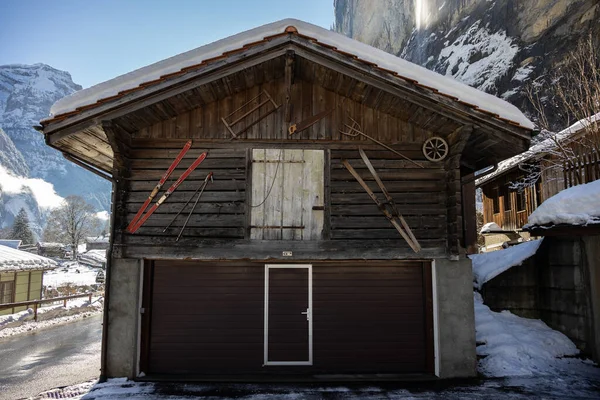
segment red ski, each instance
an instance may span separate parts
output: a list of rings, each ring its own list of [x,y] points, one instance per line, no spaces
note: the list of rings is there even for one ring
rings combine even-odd
[[[133,228],[137,223],[140,218],[146,209],[153,199],[158,193],[166,181],[181,161],[185,155],[192,145],[192,141],[190,139],[185,145],[159,181],[149,196],[141,207],[138,211],[133,219],[128,226],[127,229],[128,232],[133,233]]]
[[[162,204],[166,201],[166,200],[180,185],[196,168],[199,164],[203,162],[207,155],[207,153],[205,152],[199,156],[177,180],[176,182],[171,185],[163,195],[133,227],[130,231],[130,233],[135,233],[158,208]]]

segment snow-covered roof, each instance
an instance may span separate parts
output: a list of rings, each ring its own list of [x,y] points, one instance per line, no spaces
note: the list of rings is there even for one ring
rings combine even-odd
[[[21,244],[22,241],[20,240],[13,240],[1,239],[0,241],[0,245],[6,246],[9,247],[16,249],[18,249]]]
[[[220,40],[141,68],[75,93],[56,102],[52,107],[50,113],[52,117],[72,112],[82,107],[94,104],[103,99],[118,96],[145,83],[156,81],[169,74],[174,74],[227,54],[277,35],[292,33],[311,38],[328,47],[352,54],[380,68],[423,86],[435,89],[444,95],[457,99],[483,111],[491,113],[529,129],[533,129],[534,125],[517,107],[503,100],[442,75],[350,38],[315,25],[294,19],[285,19],[264,25]]]
[[[86,243],[108,243],[109,241],[109,237],[107,236],[99,236],[95,237],[86,237],[85,240]]]
[[[65,245],[61,243],[49,242],[38,242],[37,245],[38,247],[45,248],[64,248],[65,246]]]
[[[0,272],[13,272],[33,270],[43,270],[52,269],[58,266],[56,262],[48,258],[2,245],[0,245]]]
[[[567,128],[536,144],[524,152],[498,163],[498,168],[493,172],[481,178],[476,180],[476,186],[479,186],[507,172],[518,165],[537,157],[540,157],[557,147],[557,141],[561,142],[591,125],[596,122],[600,122],[600,113],[578,121]]]
[[[543,202],[528,218],[528,223],[523,227],[526,229],[538,226],[543,226],[564,224],[575,225],[583,225],[600,224],[600,179],[593,182],[568,188],[551,197]]]
[[[468,257],[472,260],[472,266],[474,282],[474,287],[480,289],[485,283],[514,266],[520,265],[526,260],[534,255],[537,251],[543,240],[535,240],[516,245],[505,249],[486,253],[469,255]]]

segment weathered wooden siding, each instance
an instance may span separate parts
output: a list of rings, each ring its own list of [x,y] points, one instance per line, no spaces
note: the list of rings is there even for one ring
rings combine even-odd
[[[209,154],[202,164],[189,176],[177,190],[147,221],[135,236],[140,237],[153,237],[155,244],[163,241],[171,243],[178,234],[193,204],[190,204],[166,232],[162,232],[201,184],[209,172],[213,172],[214,181],[208,184],[185,230],[185,236],[204,238],[244,238],[246,189],[246,148],[213,148],[194,146],[187,154],[166,184],[165,189],[203,152],[208,150]],[[175,141],[138,141],[132,151],[131,170],[125,202],[126,212],[124,220],[118,221],[120,229],[124,229],[133,218],[154,187],[181,149],[183,143]]]
[[[384,150],[371,150],[366,153],[407,222],[423,247],[445,247],[446,234],[445,175],[443,164],[426,161],[417,147],[403,146],[402,154],[408,154],[426,168],[418,168],[394,153]],[[386,200],[356,150],[331,150],[331,240],[361,239],[366,240],[397,239],[399,247],[408,247],[396,230],[384,216],[370,197],[339,161],[346,158],[382,202]]]
[[[250,226],[258,224],[258,216],[253,220],[249,208],[260,196],[252,195],[252,152],[256,149],[267,149],[274,154],[284,147],[289,154],[303,150],[320,150],[324,156],[323,197],[322,222],[321,236],[309,235],[311,240],[376,242],[402,253],[414,255],[400,235],[341,163],[346,158],[383,201],[384,197],[360,158],[358,148],[364,149],[422,247],[442,257],[448,250],[458,255],[458,243],[463,241],[460,157],[471,132],[459,130],[417,110],[413,116],[405,115],[408,111],[395,108],[393,98],[382,94],[375,103],[379,108],[369,108],[353,97],[345,97],[306,81],[297,80],[291,91],[290,122],[285,122],[285,85],[282,79],[275,79],[202,106],[136,132],[123,153],[124,179],[120,179],[117,191],[116,236],[117,257],[129,246],[151,246],[149,250],[159,253],[166,248],[174,249],[178,246],[200,246],[192,240],[298,239],[294,232],[287,232],[286,237],[254,234]],[[208,157],[135,235],[123,231],[188,138],[195,143],[165,186],[169,186],[201,152],[208,151]],[[281,107],[234,140],[221,119],[259,94],[265,89]],[[179,243],[174,240],[185,220],[186,210],[168,230],[164,229],[211,170],[214,174],[214,183],[209,184]],[[447,160],[437,163],[426,160],[422,151],[424,141],[435,134],[448,139],[452,151]],[[419,167],[363,137],[349,137],[339,132],[351,123],[350,117],[358,122],[363,132],[387,144],[425,168]],[[287,127],[321,112],[332,109],[331,113],[308,129],[290,136]],[[237,132],[273,106],[268,105],[233,128]],[[417,123],[436,129],[432,131],[420,128]],[[286,179],[280,179],[282,185],[291,185]],[[285,198],[285,193],[276,192],[275,196]]]
[[[285,113],[281,109],[272,113],[248,129],[241,137],[252,140],[288,139],[292,141],[303,140],[366,142],[364,138],[354,138],[343,135],[338,131],[347,130],[343,124],[351,124],[350,117],[358,121],[365,133],[386,142],[417,143],[422,144],[425,139],[433,135],[432,131],[444,136],[457,127],[451,124],[440,125],[434,115],[414,115],[416,121],[421,117],[430,120],[431,130],[422,129],[413,122],[408,122],[391,114],[375,109],[306,81],[298,81],[291,89],[291,123],[297,123],[326,110],[334,109],[333,113],[306,130],[295,134],[288,138],[287,128],[289,124],[285,122]],[[232,137],[221,120],[233,111],[254,98],[263,90],[267,91],[278,105],[285,108],[286,87],[282,79],[259,85],[221,100],[215,101],[181,114],[174,118],[154,124],[137,132],[133,137],[140,138],[158,138],[227,139]],[[240,131],[264,115],[272,107],[264,106],[259,112],[252,114],[246,119],[235,126],[234,132]],[[381,95],[378,103],[379,107],[392,112],[393,97]],[[390,106],[383,107],[382,102]]]
[[[527,222],[528,217],[541,202],[538,194],[540,187],[539,183],[533,186],[522,189],[525,197],[525,207],[521,210],[518,209],[518,194],[517,190],[509,189],[508,185],[521,179],[522,174],[517,171],[502,176],[482,186],[483,198],[484,223],[494,222],[505,230],[514,230],[522,228]],[[494,198],[498,202],[499,212],[494,213]],[[510,205],[507,211],[507,196],[509,196],[508,202]]]

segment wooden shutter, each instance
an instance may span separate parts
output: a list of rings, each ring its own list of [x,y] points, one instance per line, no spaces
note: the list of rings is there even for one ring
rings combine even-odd
[[[253,149],[252,162],[251,239],[282,240],[318,240],[322,238],[324,215],[324,150],[278,149]]]

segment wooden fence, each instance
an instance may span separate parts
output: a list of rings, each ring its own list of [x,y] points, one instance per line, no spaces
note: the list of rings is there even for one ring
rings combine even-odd
[[[22,302],[18,302],[10,303],[0,304],[0,310],[25,306],[29,306],[33,305],[34,311],[34,320],[37,321],[37,316],[38,306],[44,303],[51,303],[61,301],[63,301],[63,306],[66,307],[68,300],[78,298],[88,297],[91,304],[93,293],[89,292],[90,293],[81,294],[59,297],[50,298],[41,300],[31,300]]]
[[[573,156],[568,160],[564,161],[563,165],[564,177],[564,182],[565,188],[587,183],[600,179],[600,156],[597,151],[593,150],[586,153],[580,153]]]

